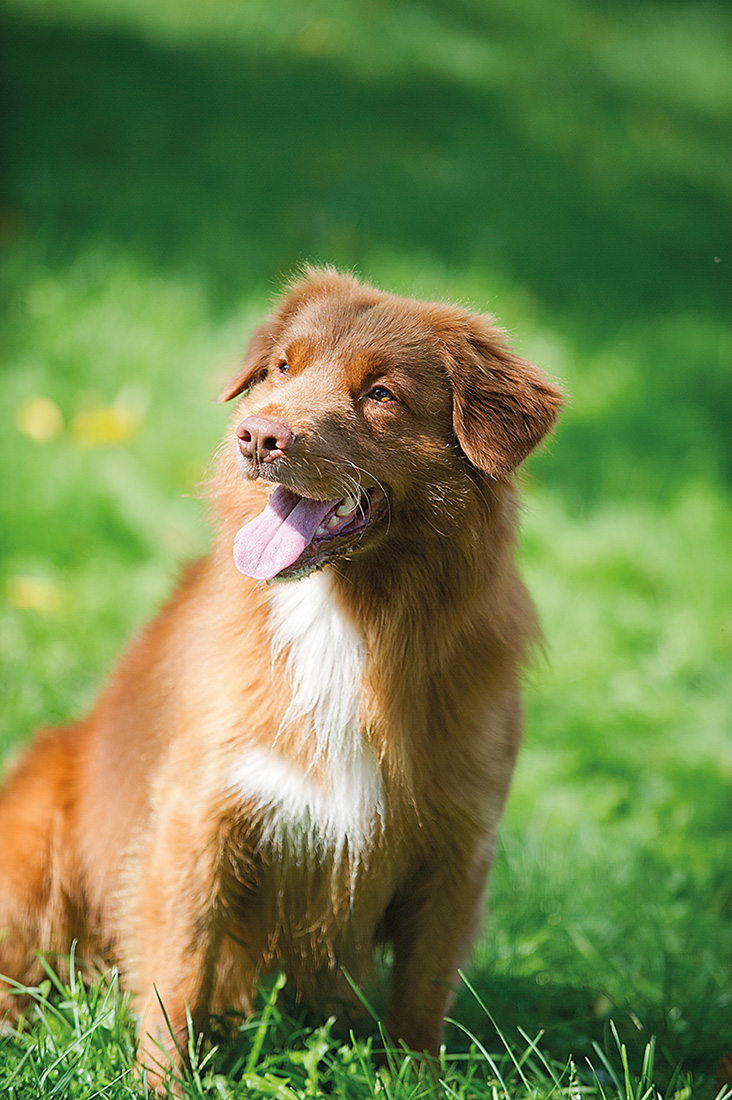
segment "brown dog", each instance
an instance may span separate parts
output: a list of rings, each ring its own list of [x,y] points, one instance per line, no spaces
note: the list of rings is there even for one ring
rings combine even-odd
[[[191,568],[172,601],[127,652],[89,717],[70,728],[45,731],[19,761],[0,798],[0,973],[28,985],[40,978],[35,951],[67,953],[74,939],[80,959],[116,964],[141,1013],[141,1062],[149,1066],[161,1057],[153,1041],[160,1036],[176,1059],[160,1002],[184,1051],[187,1005],[199,1030],[213,1011],[251,1010],[258,975],[279,963],[304,999],[324,1008],[344,995],[342,967],[360,982],[378,942],[393,943],[394,967],[387,1030],[415,1050],[437,1051],[451,986],[472,942],[520,737],[519,669],[536,628],[533,608],[512,564],[516,519],[513,471],[553,426],[562,396],[536,369],[511,353],[491,321],[456,307],[397,298],[326,269],[297,281],[251,340],[243,369],[222,396],[242,396],[212,487],[219,534],[211,555]],[[18,1007],[6,984],[0,1014]]]

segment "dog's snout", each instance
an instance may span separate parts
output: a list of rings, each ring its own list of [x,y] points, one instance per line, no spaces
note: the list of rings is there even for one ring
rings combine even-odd
[[[279,457],[294,443],[295,435],[288,426],[276,420],[262,417],[250,416],[241,422],[237,429],[237,434],[240,451],[246,457],[259,463],[270,462]]]

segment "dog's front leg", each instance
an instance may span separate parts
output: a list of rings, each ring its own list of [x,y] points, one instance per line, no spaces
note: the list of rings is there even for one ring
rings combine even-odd
[[[387,1026],[388,1034],[393,1041],[401,1041],[411,1050],[437,1055],[442,1039],[445,1015],[454,996],[459,968],[468,956],[481,914],[485,887],[491,860],[485,857],[461,860],[455,859],[438,873],[428,870],[411,880],[393,903],[389,915],[389,930],[394,949],[394,963]]]
[[[216,946],[206,934],[201,935],[198,943],[187,942],[182,950],[174,939],[178,930],[172,930],[170,953],[164,964],[156,967],[157,977],[151,990],[146,991],[144,999],[140,998],[141,1011],[139,1031],[138,1063],[148,1077],[149,1085],[154,1088],[161,1088],[165,1080],[177,1078],[183,1066],[188,1064],[190,1038],[197,1042],[200,1036],[208,1031],[211,980]]]
[[[189,1028],[195,1040],[208,1029],[210,1003],[221,936],[218,877],[219,847],[216,836],[193,827],[187,812],[169,815],[155,832],[143,863],[139,893],[135,900],[131,923],[134,933],[129,939],[130,971],[127,982],[136,992],[136,1006],[140,1012],[138,1061],[155,1088],[188,1061]]]
[[[211,990],[212,944],[205,942],[205,938],[196,946],[190,944],[175,957],[171,956],[166,966],[158,968],[159,979],[147,993],[139,1024],[137,1060],[151,1087],[161,1089],[167,1079],[175,1080],[180,1074],[182,1066],[189,1062],[189,1041],[191,1033],[194,1040],[208,1030],[208,1009]]]

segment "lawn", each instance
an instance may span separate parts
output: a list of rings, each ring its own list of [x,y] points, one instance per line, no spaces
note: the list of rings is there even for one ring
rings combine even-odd
[[[399,293],[448,298],[497,313],[520,351],[563,380],[572,398],[557,435],[525,470],[522,562],[543,619],[547,649],[526,675],[527,734],[506,817],[484,930],[454,1009],[438,1095],[456,1097],[713,1098],[716,1066],[732,1044],[732,319],[732,10],[723,0],[555,0],[412,0],[313,0],[306,8],[289,0],[53,0],[7,0],[1,18],[5,147],[0,218],[3,363],[0,378],[0,753],[9,754],[40,725],[82,713],[126,638],[163,602],[182,564],[204,549],[209,535],[199,486],[228,414],[214,399],[279,284],[304,260],[334,262]],[[378,1070],[368,1037],[338,1040],[324,1021],[308,1021],[275,985],[256,1021],[198,1066],[191,1096],[419,1096],[428,1086],[396,1060],[391,1075]],[[132,1029],[115,983],[56,992],[27,1032],[0,1041],[0,1082],[8,1096],[144,1096],[129,1074]]]

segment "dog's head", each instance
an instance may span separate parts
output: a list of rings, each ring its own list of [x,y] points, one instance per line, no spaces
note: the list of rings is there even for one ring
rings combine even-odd
[[[243,477],[270,483],[274,489],[263,513],[238,533],[234,558],[242,572],[259,579],[296,577],[353,552],[378,546],[388,529],[403,536],[418,514],[427,512],[427,525],[443,530],[443,513],[455,514],[468,505],[481,478],[507,479],[550,430],[562,405],[562,394],[535,367],[511,353],[491,320],[456,307],[395,297],[329,269],[312,271],[292,285],[271,316],[251,337],[242,369],[221,394],[222,401],[244,395],[237,413],[236,462]]]

